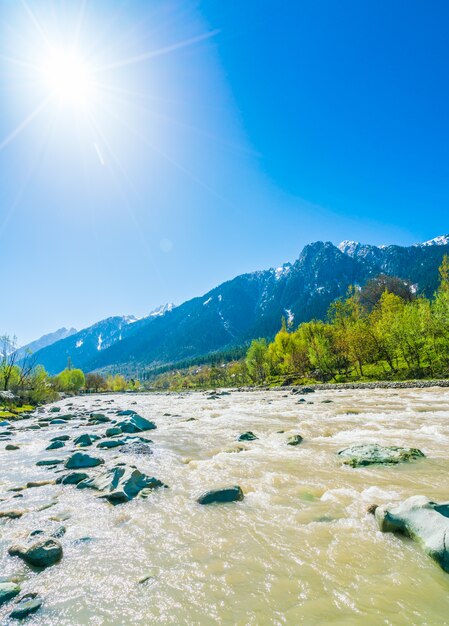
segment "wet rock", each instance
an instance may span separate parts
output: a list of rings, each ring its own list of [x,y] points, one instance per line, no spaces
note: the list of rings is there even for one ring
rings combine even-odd
[[[61,436],[57,436],[50,439],[51,442],[65,442],[70,440],[70,436],[68,435],[59,435]]]
[[[88,447],[92,445],[96,440],[100,439],[99,435],[89,434],[86,433],[79,436],[74,440],[74,444],[80,447]]]
[[[238,486],[233,486],[227,488],[219,489],[208,491],[201,495],[197,500],[198,503],[204,505],[214,503],[224,503],[243,500],[244,496],[242,489]]]
[[[56,418],[57,419],[52,419],[50,422],[51,425],[57,425],[66,424],[66,422],[64,419]],[[31,426],[30,429],[32,428]]]
[[[41,460],[36,463],[36,466],[52,466],[64,463],[63,459],[43,459],[45,460]]]
[[[312,393],[316,392],[315,391],[315,389],[311,387],[303,387],[299,388],[293,388],[292,390],[292,394],[304,395]]]
[[[291,435],[287,440],[287,445],[294,446],[296,446],[302,443],[303,439],[303,437],[302,436],[298,434],[293,434],[295,435]]]
[[[61,409],[60,407],[54,407],[50,408],[49,412],[52,413],[58,413],[62,410]]]
[[[249,431],[246,432],[242,434],[238,437],[238,441],[250,441],[258,439],[258,438],[253,432]]]
[[[102,458],[90,456],[89,454],[78,452],[76,452],[67,459],[64,466],[68,469],[74,469],[94,467],[102,464],[105,462]]]
[[[4,518],[9,519],[17,519],[21,517],[24,513],[26,511],[20,510],[9,510],[5,511],[0,511],[0,519]]]
[[[121,439],[107,439],[100,441],[97,445],[98,448],[103,449],[107,449],[125,445],[125,441]]]
[[[148,430],[152,430],[157,428],[155,423],[144,418],[135,413],[128,418],[116,424],[124,433],[136,433]]]
[[[426,457],[418,448],[405,448],[393,446],[382,446],[378,444],[362,444],[352,446],[339,451],[338,455],[343,459],[343,463],[352,467],[357,467],[366,466],[374,464],[396,464],[413,460],[419,458]]]
[[[375,511],[375,517],[381,532],[394,532],[402,534],[415,540],[421,545],[427,554],[441,566],[444,571],[449,572],[449,543],[446,539],[449,535],[449,503],[440,504],[430,501],[426,496],[412,496],[398,505],[378,506]]]
[[[21,448],[17,445],[12,444],[8,444],[5,446],[5,450],[10,451],[12,451],[20,449]]]
[[[78,490],[87,488],[97,490],[104,493],[103,497],[113,504],[127,502],[135,497],[144,490],[152,490],[161,487],[166,487],[166,485],[156,478],[145,475],[135,468],[120,464],[90,479],[80,482],[77,486]]]
[[[50,444],[50,445],[46,447],[46,450],[50,450],[57,449],[61,448],[65,446],[65,443],[62,441],[55,441]]]
[[[41,428],[42,427],[38,424],[31,424],[33,425],[28,426],[26,430],[40,430]],[[53,420],[52,422],[49,423],[53,423]]]
[[[73,484],[75,485],[89,478],[88,474],[84,472],[73,471],[66,474],[57,478],[56,481],[57,484]]]
[[[129,410],[121,410],[117,411],[117,415],[120,416],[130,416],[136,414],[136,411],[128,409]]]
[[[26,487],[27,489],[40,487],[48,485],[55,484],[55,480],[43,480],[41,481],[30,481],[26,483]]]
[[[20,586],[12,582],[0,582],[0,606],[15,597],[20,593]]]
[[[0,420],[0,427],[6,427],[11,425],[11,422],[7,420]]]
[[[62,547],[59,541],[51,537],[44,537],[24,545],[20,544],[14,545],[9,548],[8,552],[10,556],[17,556],[23,560],[29,565],[44,568],[49,567],[60,561],[63,555]]]
[[[101,413],[91,413],[89,417],[89,421],[99,423],[106,423],[111,421],[111,419],[107,416]]]
[[[120,427],[109,427],[105,432],[106,437],[112,437],[123,434],[122,433],[122,431]]]
[[[15,607],[10,614],[9,617],[13,619],[24,619],[30,615],[38,611],[42,604],[42,600],[37,593],[28,593],[21,597]]]

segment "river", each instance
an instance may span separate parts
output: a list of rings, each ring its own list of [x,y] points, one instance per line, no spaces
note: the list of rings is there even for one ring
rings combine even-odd
[[[56,403],[63,411],[78,414],[95,410],[114,417],[116,409],[132,409],[157,423],[157,429],[146,433],[153,441],[153,455],[136,455],[113,450],[85,450],[104,458],[107,466],[123,460],[170,486],[116,507],[96,497],[95,492],[70,486],[50,485],[22,491],[17,499],[9,489],[30,481],[56,477],[55,470],[34,465],[40,458],[65,458],[74,450],[70,442],[62,450],[44,451],[51,437],[63,434],[74,436],[88,431],[79,420],[29,431],[30,420],[19,422],[12,441],[21,449],[7,452],[3,441],[0,447],[0,510],[15,508],[27,511],[19,520],[0,520],[0,579],[21,579],[22,592],[39,592],[44,606],[26,622],[35,626],[117,626],[161,624],[186,625],[268,625],[299,624],[372,625],[449,624],[449,577],[413,541],[378,531],[374,517],[366,512],[369,505],[396,502],[419,493],[437,501],[448,501],[449,437],[449,388],[319,391],[304,397],[281,391],[236,392],[213,399],[202,393],[85,396]],[[53,522],[65,525],[62,562],[39,573],[7,553],[8,547],[33,529],[44,528]],[[391,467],[377,466],[356,469],[342,465],[335,453],[349,444],[366,442],[421,448],[427,458]],[[212,487],[240,484],[246,497],[240,502],[202,507],[196,501],[197,496]],[[241,443],[236,441],[239,434],[250,429],[259,439]],[[299,433],[305,440],[298,446],[286,446],[287,436]],[[6,625],[11,603],[0,607],[0,623]],[[104,433],[105,425],[89,427],[88,432]]]

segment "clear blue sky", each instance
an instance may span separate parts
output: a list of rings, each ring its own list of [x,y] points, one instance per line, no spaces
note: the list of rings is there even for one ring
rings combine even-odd
[[[16,333],[21,344],[64,325],[81,328],[112,314],[143,314],[169,300],[178,304],[238,274],[295,260],[305,243],[317,240],[357,239],[365,242],[411,244],[449,231],[449,37],[449,3],[444,0],[290,0],[120,1],[116,0],[0,1],[0,333]],[[89,79],[89,92],[82,106],[64,96],[49,99],[49,78],[42,71],[48,49],[65,52],[73,45]]]

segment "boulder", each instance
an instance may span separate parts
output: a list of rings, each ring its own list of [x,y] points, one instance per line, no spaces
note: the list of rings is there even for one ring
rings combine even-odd
[[[58,477],[56,480],[56,484],[77,484],[80,482],[89,478],[89,476],[86,472],[73,471]]]
[[[77,486],[78,490],[87,488],[96,490],[104,493],[103,497],[113,504],[129,501],[135,497],[143,490],[150,490],[161,487],[166,487],[166,485],[156,478],[145,475],[135,468],[124,465],[116,465],[116,466],[103,472],[95,477],[80,482]]]
[[[50,537],[44,537],[24,545],[20,544],[14,545],[9,548],[8,553],[12,556],[17,556],[23,560],[29,565],[37,567],[45,568],[53,565],[60,561],[63,555],[62,547],[60,543],[57,539]]]
[[[397,505],[389,505],[376,507],[374,513],[379,527],[382,532],[394,532],[402,534],[418,542],[429,556],[437,562],[444,571],[449,572],[449,503],[443,503],[439,504],[431,501],[425,496],[413,496]]]
[[[79,436],[75,439],[73,443],[78,446],[81,447],[87,447],[92,445],[96,440],[100,439],[100,436],[92,434],[88,434],[86,433]]]
[[[366,466],[374,464],[397,464],[426,456],[418,448],[405,448],[393,446],[382,446],[378,444],[361,444],[349,447],[339,451],[338,455],[343,459],[343,463],[352,467],[357,467]]]
[[[45,460],[41,460],[36,463],[36,466],[52,466],[64,463],[63,459],[43,459]]]
[[[106,423],[111,421],[111,419],[107,416],[101,413],[91,413],[89,417],[89,421],[95,422],[98,423]]]
[[[238,486],[234,486],[226,488],[208,491],[201,495],[197,500],[198,503],[204,505],[214,503],[224,503],[238,501],[243,500],[244,496],[242,489]]]
[[[258,439],[258,438],[253,432],[249,431],[246,432],[242,434],[238,437],[238,441],[250,441]]]
[[[118,410],[117,413],[118,416],[128,416],[136,414],[136,411],[128,409],[129,410]]]
[[[120,446],[125,445],[125,441],[122,439],[107,439],[100,441],[97,445],[97,447],[101,449],[112,448]]]
[[[142,417],[136,413],[127,418],[127,419],[117,423],[117,427],[119,427],[123,433],[136,433],[148,430],[156,429],[157,427],[155,423],[146,419]]]
[[[100,465],[104,463],[103,459],[98,457],[94,457],[87,454],[86,453],[76,452],[67,459],[64,466],[68,469],[74,469],[94,467]]]
[[[71,439],[69,435],[59,435],[61,436],[57,436],[50,439],[51,442],[60,441],[65,442]]]
[[[37,593],[28,593],[21,597],[10,614],[9,617],[13,619],[24,619],[31,614],[35,613],[40,608],[42,604],[42,600]]]
[[[25,511],[21,510],[8,510],[6,511],[0,511],[0,519],[4,518],[9,519],[17,519],[21,517]]]
[[[12,444],[8,444],[5,446],[5,450],[10,451],[12,451],[20,449],[20,447],[16,445]]]
[[[302,436],[298,434],[295,434],[288,437],[287,441],[287,445],[294,446],[296,446],[302,443],[303,439],[303,437]]]
[[[50,408],[49,412],[52,413],[57,413],[61,411],[61,408],[59,407],[54,407]]]
[[[106,437],[112,437],[123,434],[122,433],[122,431],[120,427],[109,427],[105,432]]]
[[[52,484],[56,483],[55,482],[54,480],[44,480],[40,481],[30,481],[26,483],[26,487],[27,489],[40,487]]]
[[[63,419],[57,418],[50,420],[50,425],[57,425],[66,424],[66,421]],[[30,429],[32,428],[31,426]]]
[[[46,450],[50,450],[57,449],[61,448],[65,446],[65,443],[62,441],[55,441],[50,444],[50,445],[46,447]]]
[[[0,606],[10,600],[16,596],[20,593],[20,586],[12,582],[0,582]]]

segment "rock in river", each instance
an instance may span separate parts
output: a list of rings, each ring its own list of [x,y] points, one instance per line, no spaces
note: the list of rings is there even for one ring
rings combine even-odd
[[[287,441],[287,445],[293,446],[297,446],[298,445],[303,441],[303,437],[302,436],[298,434],[295,434],[288,437]]]
[[[155,423],[146,419],[135,413],[126,419],[116,424],[121,430],[122,432],[131,433],[136,433],[148,430],[156,429],[157,427]]]
[[[103,464],[104,462],[103,458],[95,457],[91,456],[88,454],[80,452],[76,452],[67,459],[64,466],[68,469],[74,469],[94,467]]]
[[[125,441],[122,439],[104,439],[97,444],[97,447],[101,449],[105,449],[112,448],[120,446],[125,445]]]
[[[226,488],[213,490],[206,492],[200,496],[197,500],[198,503],[204,505],[214,503],[224,503],[243,500],[244,496],[242,489],[238,486],[233,486]]]
[[[62,441],[55,441],[51,443],[50,444],[50,445],[46,447],[46,450],[50,450],[57,449],[61,448],[65,446],[65,443]]]
[[[145,475],[135,468],[129,467],[122,465],[118,465],[105,471],[93,478],[82,481],[77,486],[78,489],[89,488],[104,492],[103,497],[112,503],[116,504],[129,501],[139,494],[139,492],[167,486],[158,479]]]
[[[258,439],[258,438],[253,432],[249,431],[246,432],[242,434],[238,437],[238,441],[250,441]]]
[[[19,594],[20,592],[20,586],[12,582],[0,582],[0,606]]]
[[[28,593],[21,597],[13,610],[10,614],[9,617],[13,619],[23,619],[36,612],[40,608],[42,604],[42,600],[37,593]]]
[[[19,544],[11,546],[7,552],[12,556],[17,556],[23,560],[28,564],[37,567],[45,568],[51,566],[60,561],[63,555],[62,547],[59,541],[50,537],[44,537],[26,545]]]
[[[97,435],[91,434],[86,433],[79,436],[75,439],[73,443],[78,446],[81,447],[87,447],[92,445],[94,441],[95,441],[101,438]]]
[[[398,505],[392,505],[380,506],[375,509],[375,516],[381,532],[396,532],[408,536],[421,544],[427,554],[439,564],[445,572],[449,572],[449,515],[449,503],[440,504],[430,501],[426,496],[412,496]]]
[[[37,466],[52,466],[56,465],[61,464],[64,462],[62,459],[43,459],[45,460],[41,460],[36,463]]]
[[[56,480],[56,484],[76,484],[90,477],[86,472],[73,471],[58,477]]]
[[[393,446],[382,446],[378,444],[362,444],[352,446],[339,451],[338,455],[343,459],[343,463],[352,467],[358,467],[376,464],[397,464],[426,456],[418,448],[405,448]]]

